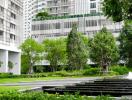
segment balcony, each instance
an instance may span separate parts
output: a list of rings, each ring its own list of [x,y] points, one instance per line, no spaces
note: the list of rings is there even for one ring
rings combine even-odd
[[[3,31],[4,29],[4,25],[2,24],[0,24],[0,30]]]
[[[13,7],[14,6],[8,5],[8,7],[11,11],[19,13],[22,13],[22,11]]]
[[[0,18],[4,18],[4,12],[0,12]]]
[[[15,35],[16,31],[15,29],[11,29],[10,27],[10,33]]]

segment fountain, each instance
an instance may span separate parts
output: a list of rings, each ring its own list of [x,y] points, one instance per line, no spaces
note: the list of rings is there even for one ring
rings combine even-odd
[[[131,80],[132,80],[132,72],[129,72],[127,76],[124,78]]]

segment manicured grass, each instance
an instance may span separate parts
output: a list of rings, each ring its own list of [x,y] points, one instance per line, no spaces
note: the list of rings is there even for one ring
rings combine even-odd
[[[59,79],[65,79],[67,77],[43,77],[41,78],[1,78],[0,80],[0,84],[8,83],[12,83],[23,82],[29,82],[38,81],[42,81],[55,80],[59,80],[57,79],[61,80]]]
[[[30,89],[32,87],[27,86],[29,87],[25,86],[0,86],[0,92],[4,92],[8,91],[6,92],[11,91],[15,91],[23,89]]]

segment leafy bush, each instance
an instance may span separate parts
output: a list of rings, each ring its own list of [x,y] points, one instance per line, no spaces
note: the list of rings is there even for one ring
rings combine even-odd
[[[99,68],[90,68],[86,70],[85,70],[83,74],[84,75],[95,75],[99,74]]]
[[[113,71],[117,73],[119,74],[117,75],[120,75],[127,74],[129,71],[127,67],[123,66],[112,66],[111,69]]]
[[[0,73],[0,78],[8,78],[12,77],[12,73]]]
[[[14,65],[13,62],[9,61],[8,64],[9,69],[12,69]]]
[[[56,94],[51,94],[53,95],[41,92],[24,93],[12,92],[3,92],[5,93],[0,93],[0,100],[115,100],[113,99],[108,96],[99,96],[95,98],[90,97],[86,96],[81,96],[78,94],[73,95],[69,94],[62,95]]]
[[[45,77],[47,76],[43,73],[38,74],[40,73],[37,74],[26,74],[18,75],[14,75],[11,73],[0,73],[0,78],[36,78],[41,77]]]

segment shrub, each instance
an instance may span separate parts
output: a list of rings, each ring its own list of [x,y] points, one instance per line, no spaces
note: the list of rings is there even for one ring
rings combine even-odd
[[[9,61],[8,64],[9,69],[12,69],[14,65],[13,62]]]
[[[90,68],[86,70],[85,70],[83,74],[84,75],[95,75],[99,74],[99,68]]]
[[[0,73],[0,78],[10,78],[12,75],[12,73]]]
[[[113,99],[112,99],[108,96],[99,96],[95,98],[90,97],[86,96],[82,96],[78,94],[73,95],[69,94],[60,95],[58,94],[49,94],[41,92],[37,92],[25,93],[11,92],[4,92],[2,93],[1,91],[0,96],[0,100],[115,100]]]
[[[113,66],[112,65],[111,70],[119,74],[120,75],[127,74],[129,71],[127,67],[123,66]]]

